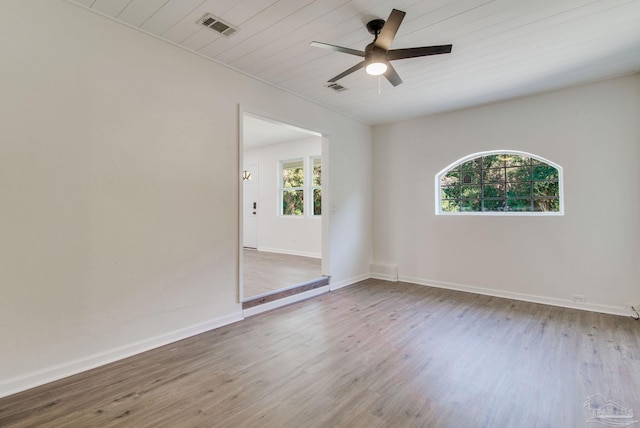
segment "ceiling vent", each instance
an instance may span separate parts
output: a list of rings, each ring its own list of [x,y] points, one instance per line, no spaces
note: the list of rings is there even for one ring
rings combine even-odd
[[[236,27],[223,21],[219,18],[209,13],[196,22],[221,34],[226,37],[228,37],[236,33],[239,29]]]
[[[339,84],[335,83],[331,83],[327,85],[327,87],[336,91],[337,92],[341,92],[346,90],[348,89]]]

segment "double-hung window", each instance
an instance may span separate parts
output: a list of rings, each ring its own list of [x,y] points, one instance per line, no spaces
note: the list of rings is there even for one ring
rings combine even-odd
[[[321,216],[322,194],[322,166],[321,157],[315,157],[301,158],[283,161],[280,161],[280,215],[287,216],[304,216],[306,212],[310,216]]]

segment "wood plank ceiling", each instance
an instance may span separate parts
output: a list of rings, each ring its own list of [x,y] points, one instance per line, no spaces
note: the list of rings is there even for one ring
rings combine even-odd
[[[640,71],[640,0],[299,0],[71,0],[97,12],[165,39],[243,72],[370,124],[379,124],[432,114],[593,81]],[[373,40],[364,25],[373,18],[386,18],[393,7],[408,13],[391,48],[401,48],[453,43],[452,54],[394,61],[394,66],[405,83],[394,88],[386,80],[366,75],[363,69],[339,81],[347,90],[340,93],[326,87],[327,80],[359,62],[361,58],[311,47],[309,43],[314,40],[361,50]],[[237,33],[227,38],[196,23],[208,12],[239,28]]]

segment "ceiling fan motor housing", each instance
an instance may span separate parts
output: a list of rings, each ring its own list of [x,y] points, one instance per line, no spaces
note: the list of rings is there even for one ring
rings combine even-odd
[[[388,62],[387,52],[383,49],[375,46],[374,43],[371,43],[365,47],[365,63],[368,64],[372,62]]]
[[[366,25],[366,27],[369,33],[377,37],[377,36],[381,31],[385,24],[385,20],[381,19],[376,19],[369,21]]]

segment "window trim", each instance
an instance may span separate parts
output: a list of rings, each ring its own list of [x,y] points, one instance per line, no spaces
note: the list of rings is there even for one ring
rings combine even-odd
[[[435,214],[445,216],[450,215],[457,216],[461,215],[500,216],[564,216],[564,210],[563,168],[556,163],[537,155],[523,151],[511,150],[490,150],[471,154],[457,160],[438,172],[435,177]],[[441,178],[452,169],[458,165],[473,159],[485,156],[499,154],[509,154],[527,157],[543,162],[557,169],[558,173],[559,205],[559,212],[536,212],[528,211],[524,212],[512,211],[482,211],[446,212],[442,211],[441,200]]]

